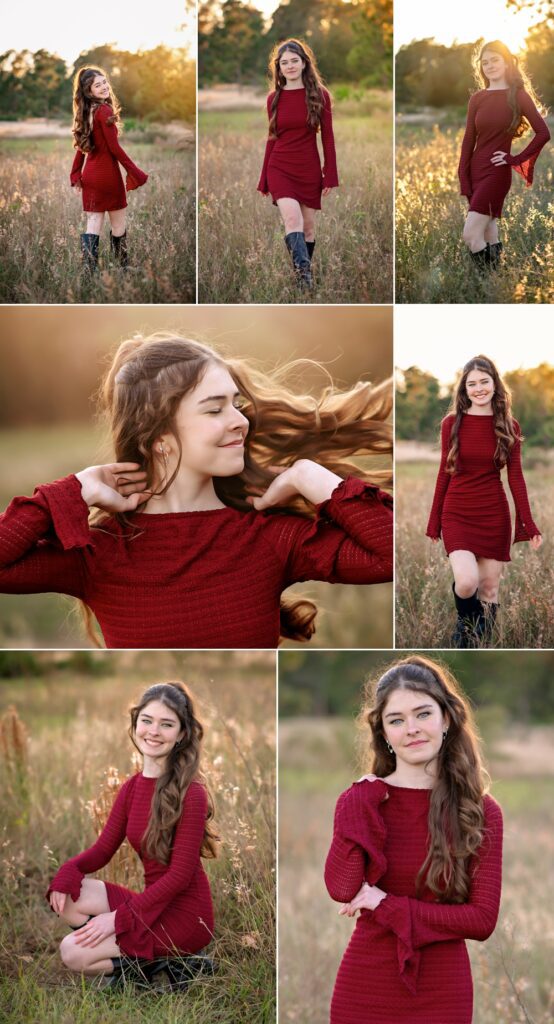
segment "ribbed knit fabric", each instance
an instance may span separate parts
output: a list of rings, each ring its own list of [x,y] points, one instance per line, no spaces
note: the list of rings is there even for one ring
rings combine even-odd
[[[100,528],[89,528],[88,511],[77,477],[73,476],[37,488],[32,498],[15,498],[0,519],[0,591],[6,593],[58,592],[82,598],[95,612],[108,648],[275,648],[279,641],[279,603],[281,592],[296,581],[321,580],[333,583],[368,584],[392,580],[393,500],[385,493],[352,477],[341,483],[329,499],[318,506],[315,520],[287,514],[242,512],[229,508],[200,512],[156,514],[139,513],[129,517],[133,527],[123,527],[109,516]]]
[[[530,143],[519,153],[511,155],[513,138],[508,129],[513,115],[508,102],[508,89],[490,90],[485,89],[475,93],[470,98],[466,125],[458,171],[461,193],[470,200],[469,210],[496,218],[501,216],[503,203],[511,185],[512,167],[523,176],[528,186],[532,185],[534,165],[541,150],[550,138],[548,126],[537,110],[532,100],[524,90],[519,90],[517,96],[520,109],[535,133]],[[502,151],[508,154],[505,165],[498,166],[490,162],[495,151]]]
[[[92,151],[86,155],[79,150],[76,151],[70,176],[71,185],[81,182],[82,190],[83,209],[88,212],[102,212],[122,209],[127,206],[126,192],[137,188],[147,182],[148,176],[132,162],[120,145],[118,139],[118,131],[114,124],[108,124],[108,119],[114,114],[110,104],[102,103],[96,109],[93,116]],[[128,174],[125,187],[119,167],[120,162]]]
[[[318,134],[307,122],[306,91],[302,89],[281,90],[278,102],[276,119],[277,139],[268,138],[262,170],[257,189],[264,193],[270,192],[274,203],[281,198],[292,198],[312,209],[320,209],[322,188],[339,186],[332,122],[331,101],[328,91],[323,90],[323,106],[321,114],[321,135],[324,157],[324,166],[322,171],[316,139]],[[268,118],[271,119],[271,106],[275,93],[271,92],[267,99]]]
[[[441,461],[426,535],[433,538],[442,537],[447,553],[457,550],[471,551],[475,556],[510,562],[511,529],[510,510],[499,471],[494,464],[496,441],[493,416],[467,415],[462,416],[459,433],[458,471],[453,475],[446,472],[446,461],[450,445],[451,432],[455,417],[449,414],[443,421],[441,427]],[[507,466],[507,475],[516,510],[515,542],[528,540],[540,532],[532,519],[521,463],[520,425],[514,419],[514,427],[517,435]]]
[[[105,882],[111,911],[116,910],[115,923],[117,943],[126,955],[148,958],[166,955],[171,950],[184,954],[197,952],[211,941],[214,925],[210,886],[199,857],[207,813],[207,793],[199,782],[192,782],[185,795],[181,819],[177,825],[169,865],[165,865],[141,855],[140,845],[148,823],[156,779],[144,777],[141,772],[128,780],[120,789],[105,827],[95,844],[87,850],[63,864],[50,884],[46,897],[53,891],[69,894],[74,901],[78,900],[84,876],[100,869],[108,863],[126,837],[142,860],[146,887],[140,894],[110,882]]]
[[[464,938],[486,940],[495,928],[501,891],[502,819],[500,808],[490,796],[484,797],[485,838],[470,867],[471,881],[469,898],[466,904],[443,904],[424,886],[420,898],[416,898],[415,881],[427,854],[430,790],[395,787],[380,779],[356,783],[339,798],[336,808],[333,839],[325,866],[325,880],[330,896],[339,902],[350,902],[365,881],[388,893],[375,911],[361,911],[339,969],[331,1005],[331,1024],[471,1024],[473,999],[471,971]]]

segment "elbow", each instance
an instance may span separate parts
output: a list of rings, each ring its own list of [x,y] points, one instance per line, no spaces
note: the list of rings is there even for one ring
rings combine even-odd
[[[468,937],[474,940],[483,942],[489,939],[495,930],[498,918],[498,911],[483,914]]]
[[[325,884],[330,898],[334,901],[342,904],[349,903],[354,897],[360,889],[360,885],[353,885],[351,879],[350,881],[338,878],[326,870],[324,876]]]

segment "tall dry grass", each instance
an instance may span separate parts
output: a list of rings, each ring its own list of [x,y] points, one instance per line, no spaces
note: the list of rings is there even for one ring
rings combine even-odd
[[[395,602],[396,646],[402,648],[449,648],[456,617],[451,589],[452,575],[442,542],[434,544],[424,536],[433,496],[438,464],[396,462],[396,592]],[[554,646],[554,568],[548,552],[554,529],[554,489],[549,465],[532,468],[524,463],[524,470],[532,509],[545,541],[537,553],[526,543],[519,543],[511,547],[511,562],[505,566],[499,597],[500,609],[492,645],[501,648],[546,648]]]
[[[329,900],[323,881],[323,868],[332,833],[334,807],[337,797],[357,776],[353,753],[355,729],[353,722],[340,719],[281,719],[279,731],[280,866],[279,871],[279,1000],[281,1024],[326,1024],[335,976],[354,923],[338,915],[338,905]],[[554,937],[551,914],[554,886],[552,867],[554,855],[553,764],[554,728],[515,730],[510,754],[488,745],[488,758],[494,781],[492,793],[502,806],[505,824],[503,892],[499,922],[493,936],[486,943],[468,942],[474,982],[474,1024],[550,1024],[554,1013],[554,991],[551,978]],[[521,776],[527,750],[539,744],[543,753],[541,773]]]
[[[505,247],[501,271],[481,277],[474,268],[461,236],[468,202],[459,195],[457,169],[463,132],[455,128],[398,126],[396,135],[396,302],[407,303],[550,303],[554,300],[554,261],[552,185],[554,169],[554,152],[549,145],[541,152],[535,171],[535,182],[529,190],[515,172],[500,224],[500,235]],[[516,153],[525,143],[517,142],[513,148]]]
[[[275,883],[274,843],[275,781],[275,655],[256,652],[132,653],[98,652],[95,659],[107,659],[108,674],[98,678],[52,667],[40,680],[18,679],[0,684],[0,708],[7,726],[0,734],[0,760],[2,764],[0,874],[0,1019],[7,1024],[67,1024],[76,1021],[92,1024],[171,1024],[184,1018],[191,1024],[269,1024],[274,1021],[275,930],[274,925]],[[130,742],[126,740],[127,708],[147,684],[163,678],[181,678],[192,686],[206,730],[205,765],[216,803],[216,825],[223,842],[219,860],[205,862],[215,904],[215,939],[209,951],[219,965],[216,975],[193,983],[186,994],[124,993],[110,998],[99,990],[97,981],[84,981],[61,966],[57,944],[68,929],[53,916],[43,895],[58,865],[90,844],[107,815],[120,782],[135,770]],[[140,890],[143,886],[142,870],[134,852],[126,845],[100,876]],[[44,662],[61,656],[35,655]],[[11,702],[18,716],[5,709]],[[20,762],[14,775],[13,761]]]
[[[269,197],[265,198],[256,191],[268,132],[264,100],[261,96],[259,110],[205,111],[199,114],[199,300],[204,303],[386,303],[392,301],[392,129],[390,96],[376,93],[358,101],[335,104],[334,125],[340,186],[322,199],[322,210],[317,216],[313,292],[303,294],[297,289],[279,213]]]
[[[123,142],[135,162],[150,174],[147,184],[128,195],[127,224],[130,266],[125,273],[110,258],[109,229],[107,214],[100,244],[100,272],[91,278],[81,273],[79,234],[87,229],[80,195],[70,188],[69,173],[73,156],[70,142],[59,140],[3,140],[0,177],[0,303],[184,303],[195,302],[195,158],[193,149],[178,151],[169,145],[139,142],[140,135],[128,134]]]

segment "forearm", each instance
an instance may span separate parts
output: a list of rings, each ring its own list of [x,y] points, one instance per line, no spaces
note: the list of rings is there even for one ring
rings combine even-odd
[[[320,504],[330,498],[335,488],[342,483],[342,478],[311,460],[301,459],[292,465],[293,481],[299,493],[307,500],[315,505]]]

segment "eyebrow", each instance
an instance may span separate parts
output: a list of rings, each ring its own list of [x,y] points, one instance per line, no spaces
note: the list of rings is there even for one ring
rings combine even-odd
[[[428,708],[432,708],[432,705],[428,704],[424,704],[417,707],[412,710],[416,712]],[[393,717],[401,716],[404,712],[390,712],[385,715],[386,718]]]
[[[210,402],[219,401],[223,401],[229,396],[223,395],[214,395],[201,400],[197,403],[200,405]],[[240,392],[238,390],[233,393],[232,397],[235,398],[240,396]]]
[[[174,719],[163,718],[159,720],[164,723],[166,722],[170,724],[176,724],[176,720]],[[154,716],[149,713],[143,712],[141,712],[141,717],[146,717],[152,719],[150,720],[154,720]]]

